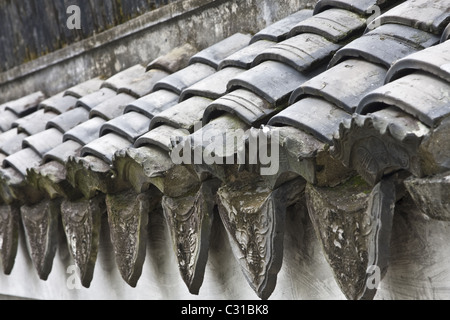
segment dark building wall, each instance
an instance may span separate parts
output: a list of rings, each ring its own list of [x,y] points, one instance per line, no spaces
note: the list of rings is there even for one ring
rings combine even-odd
[[[135,17],[176,0],[0,0],[0,72],[2,72],[61,48],[123,23]],[[72,5],[77,5],[80,9],[81,29],[67,29],[67,21],[71,14],[67,12],[67,8]]]
[[[188,43],[201,50],[237,32],[252,34],[277,21],[305,7],[311,8],[317,0],[179,0],[146,12],[135,18],[107,30],[68,45],[63,48],[14,67],[6,71],[0,71],[0,104],[17,99],[35,91],[41,91],[47,96],[52,96],[76,84],[98,76],[106,77],[137,64],[145,65],[154,59],[167,53],[175,47]],[[81,29],[87,29],[84,24]]]

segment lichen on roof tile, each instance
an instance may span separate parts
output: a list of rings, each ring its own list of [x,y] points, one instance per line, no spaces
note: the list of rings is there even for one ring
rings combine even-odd
[[[101,137],[109,132],[113,132],[127,139],[132,143],[134,143],[136,139],[144,134],[149,131],[150,123],[151,119],[140,113],[134,112],[129,112],[113,119],[109,121],[103,125],[100,132]]]
[[[373,6],[380,6],[384,4],[389,3],[389,1],[381,0],[323,0],[319,0],[317,4],[315,5],[314,10],[314,14],[317,14],[321,12],[330,8],[338,8],[345,9],[350,11],[354,11],[356,13],[364,15],[369,13],[369,10],[373,8]],[[390,1],[391,2],[395,1]]]
[[[7,103],[3,105],[5,109],[10,111],[19,117],[23,117],[32,113],[36,110],[40,102],[41,102],[45,99],[45,95],[41,92],[36,92],[29,95],[19,99]]]
[[[72,140],[76,141],[81,144],[84,145],[94,140],[99,137],[99,135],[102,125],[107,121],[100,117],[94,117],[73,128],[64,134],[63,141]]]
[[[75,108],[59,115],[50,120],[46,125],[46,129],[53,128],[58,129],[61,133],[65,133],[73,128],[89,119],[89,113],[86,109],[82,108]]]
[[[390,82],[407,73],[418,71],[423,71],[427,73],[430,73],[450,83],[450,42],[447,41],[439,45],[430,47],[424,50],[408,56],[404,57],[396,62],[389,71],[386,78],[386,82]]]
[[[447,0],[436,0],[429,4],[427,0],[418,0],[414,1],[407,1],[401,4],[378,17],[371,22],[373,24],[398,23],[417,28],[424,31],[436,34],[442,34],[444,29],[450,21],[450,13]],[[373,27],[370,24],[368,28]]]
[[[366,19],[358,15],[347,10],[333,8],[317,14],[312,17],[297,24],[290,32],[290,37],[303,33],[314,33],[322,36],[335,43],[347,39],[351,37],[360,31],[362,32],[366,25]]]
[[[280,42],[285,40],[292,29],[294,27],[299,23],[312,16],[314,11],[305,9],[297,12],[281,20],[270,25],[262,30],[258,32],[253,36],[251,40],[251,44],[263,40],[275,42]]]
[[[233,35],[203,50],[191,57],[189,64],[202,63],[208,65],[217,70],[221,61],[225,58],[248,45],[251,39],[250,35],[239,33]]]
[[[169,108],[177,104],[179,99],[179,95],[171,91],[163,89],[161,89],[134,101],[127,105],[123,113],[133,112],[137,112],[141,113],[151,119],[157,114],[168,108]]]

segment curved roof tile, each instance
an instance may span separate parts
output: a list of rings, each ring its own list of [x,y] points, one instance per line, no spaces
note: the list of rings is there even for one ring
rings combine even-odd
[[[347,10],[333,8],[320,13],[319,13],[311,18],[303,21],[296,25],[290,32],[290,37],[303,33],[312,33],[323,36],[323,37],[332,42],[337,43],[346,39],[350,38],[359,32],[362,32],[366,26],[366,19],[354,13]]]
[[[219,66],[219,70],[228,67],[235,67],[245,69],[250,69],[253,64],[254,60],[261,52],[270,47],[277,43],[276,42],[265,40],[262,40],[255,42],[222,60]]]
[[[157,114],[177,104],[179,99],[179,95],[171,91],[161,89],[150,94],[132,102],[133,103],[128,104],[123,113],[134,112],[138,112],[146,116],[151,119]]]
[[[390,1],[382,0],[319,0],[317,4],[315,5],[314,10],[314,14],[318,14],[322,12],[331,8],[338,8],[343,9],[357,13],[361,15],[369,14],[370,9],[374,6],[381,6]]]
[[[260,96],[276,107],[286,104],[292,91],[310,78],[300,73],[293,68],[285,64],[274,61],[266,61],[241,74],[229,81],[228,86],[228,91],[232,91],[241,88],[246,89]]]
[[[306,97],[289,107],[270,119],[268,125],[276,126],[280,125],[285,126],[291,126],[304,131],[312,135],[321,141],[327,143],[332,144],[333,137],[335,130],[341,122],[351,119],[351,115],[347,112],[337,107],[333,104],[325,100],[313,97]]]
[[[404,75],[417,71],[421,71],[432,74],[450,83],[450,41],[448,41],[443,43],[426,49],[405,57],[396,62],[388,72],[386,79],[386,83],[393,81]]]
[[[260,31],[255,34],[252,38],[250,43],[252,44],[259,41],[264,40],[275,42],[280,42],[286,40],[291,30],[299,23],[313,16],[313,10],[304,9],[306,10],[301,10],[279,21],[272,24]]]
[[[63,141],[73,140],[83,145],[87,144],[99,137],[99,135],[101,128],[106,121],[102,118],[98,117],[95,117],[88,120],[77,126],[65,133],[63,137]]]
[[[430,127],[436,127],[443,118],[450,115],[450,83],[429,75],[418,72],[403,77],[387,84],[382,87],[375,90],[365,96],[360,105],[356,111],[361,114],[366,114],[380,108],[380,104],[393,105],[421,120],[424,123]]]
[[[147,65],[147,71],[154,69],[161,70],[166,72],[170,74],[182,69],[188,66],[189,60],[193,55],[197,53],[197,49],[190,44],[186,43],[180,47],[175,48],[167,54],[159,57],[154,60]]]
[[[31,136],[24,139],[22,145],[23,149],[28,148],[32,149],[42,158],[46,153],[60,144],[61,144],[63,135],[60,131],[54,128],[49,129]]]
[[[136,139],[142,135],[147,132],[150,125],[150,119],[144,115],[136,112],[130,112],[115,118],[105,123],[102,127],[100,131],[100,136],[106,135],[111,132],[115,133],[127,139],[132,143],[134,143]]]
[[[41,92],[36,92],[29,95],[19,99],[3,104],[4,110],[8,110],[14,113],[18,118],[23,117],[28,115],[34,112],[37,108],[40,103],[45,99],[45,95]]]
[[[100,117],[107,121],[115,118],[122,114],[126,107],[126,106],[136,100],[136,98],[128,94],[124,93],[120,93],[105,101],[97,105],[97,106],[90,110],[90,118],[96,117]]]
[[[227,91],[227,86],[230,80],[236,77],[246,70],[234,67],[227,67],[196,83],[186,89],[181,93],[179,101],[181,102],[194,96],[199,96],[211,99],[216,99],[224,95]]]
[[[362,60],[354,59],[350,59],[326,71],[312,79],[306,82],[296,90],[295,90],[290,99],[291,105],[306,96],[315,96],[329,101],[349,113],[354,113],[364,95],[370,92],[375,88],[383,85],[387,70],[381,66]]]
[[[61,133],[65,133],[73,128],[89,119],[89,113],[86,109],[82,108],[75,108],[75,109],[68,111],[57,116],[48,122],[46,126],[46,129],[54,128],[58,129]]]
[[[101,88],[101,89],[85,96],[79,99],[76,105],[76,107],[82,107],[89,111],[94,108],[101,103],[117,95],[116,91],[113,90],[109,88]]]
[[[205,126],[212,120],[225,113],[233,114],[250,125],[258,126],[258,123],[262,123],[276,112],[270,103],[256,94],[245,89],[237,89],[212,102],[206,109],[203,116],[203,126]]]
[[[166,77],[155,84],[154,89],[155,91],[163,89],[171,91],[176,94],[180,95],[182,91],[201,80],[202,80],[215,73],[216,69],[208,65],[201,63],[194,63],[183,69],[173,74]]]
[[[222,60],[239,50],[247,46],[251,40],[251,36],[247,34],[237,33],[203,50],[191,57],[189,64],[200,63],[207,65],[217,70]]]
[[[192,132],[195,124],[202,121],[203,115],[206,108],[211,102],[211,100],[206,98],[194,96],[162,112],[156,116],[151,120],[150,129],[151,130],[155,128],[164,124],[171,126],[176,129],[185,129]]]
[[[274,45],[263,51],[254,59],[253,66],[254,66],[268,60],[277,61],[281,62],[294,68],[300,72],[304,72],[325,62],[328,62],[331,57],[341,46],[330,41],[319,35],[308,33],[304,33]]]
[[[379,18],[374,19],[368,27],[368,31],[372,29],[373,25],[377,25],[389,23],[403,24],[412,27],[428,32],[436,34],[441,34],[449,22],[450,20],[450,8],[448,4],[448,0],[436,0],[431,3],[427,0],[417,0],[413,1],[406,1],[378,17]]]
[[[115,153],[120,150],[130,147],[132,144],[128,140],[117,135],[112,133],[109,133],[97,139],[82,147],[80,153],[80,157],[94,156],[100,159],[109,164],[112,164],[112,159]]]
[[[363,58],[364,60],[383,65],[388,68],[399,59],[416,52],[421,49],[397,38],[379,34],[368,34],[352,42],[339,51],[333,58],[329,67],[331,67],[349,58]]]

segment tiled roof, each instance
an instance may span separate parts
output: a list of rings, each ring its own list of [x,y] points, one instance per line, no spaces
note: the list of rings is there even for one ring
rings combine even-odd
[[[0,158],[3,162],[0,172],[1,218],[0,223],[1,257],[6,275],[12,271],[17,248],[18,222],[21,217],[25,229],[32,259],[41,279],[48,279],[56,249],[58,218],[62,221],[72,257],[80,269],[83,286],[90,287],[97,256],[101,215],[107,212],[117,266],[124,280],[134,288],[139,280],[145,255],[148,212],[162,207],[170,231],[182,278],[192,294],[199,294],[207,261],[213,213],[217,207],[234,253],[250,286],[264,300],[272,295],[283,260],[283,238],[286,209],[291,205],[305,200],[324,253],[344,294],[351,299],[374,298],[377,289],[367,286],[372,266],[387,271],[393,211],[403,183],[416,203],[432,218],[448,220],[448,173],[450,162],[448,139],[450,106],[449,29],[450,15],[447,0],[426,1],[320,0],[314,10],[303,10],[253,35],[237,34],[199,52],[187,44],[145,66],[136,65],[105,80],[93,79],[45,100],[40,92],[0,106]],[[279,153],[278,171],[267,171],[272,163],[260,155],[275,145]],[[370,8],[380,4],[383,14],[367,26]],[[178,163],[173,159],[182,150],[182,159],[196,159],[195,163]],[[238,134],[231,142],[222,139],[226,131]],[[442,194],[440,206],[433,203],[436,194]],[[246,151],[239,150],[239,141],[245,141]]]

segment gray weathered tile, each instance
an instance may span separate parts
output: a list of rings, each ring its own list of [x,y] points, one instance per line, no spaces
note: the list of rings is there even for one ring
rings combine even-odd
[[[103,82],[101,88],[108,88],[113,90],[117,92],[120,88],[125,87],[131,82],[135,79],[140,77],[145,74],[145,69],[141,64],[137,64],[114,75]]]
[[[269,48],[261,52],[254,60],[254,66],[269,60],[282,62],[294,68],[300,72],[304,72],[330,60],[332,56],[341,46],[330,41],[319,35],[309,33],[305,33],[288,39]]]
[[[75,108],[75,109],[68,111],[57,116],[48,122],[45,129],[54,128],[58,129],[61,133],[65,133],[73,128],[89,119],[89,111],[83,108]]]
[[[201,97],[192,97],[162,112],[153,118],[150,125],[150,131],[158,126],[165,124],[169,125],[177,129],[185,129],[192,132],[196,123],[202,121],[203,116],[204,112],[207,107],[212,101],[209,99]]]
[[[107,121],[115,118],[120,115],[124,112],[126,106],[136,100],[136,98],[128,94],[124,93],[121,93],[101,103],[95,107],[90,111],[90,117],[100,117]]]
[[[179,137],[183,137],[188,136],[188,131],[180,129],[174,129],[173,127],[165,125],[161,125],[148,132],[137,139],[134,145],[135,148],[139,148],[145,146],[150,146],[152,145],[157,146],[166,151],[169,152],[173,149],[172,139]]]
[[[163,89],[168,90],[180,95],[183,90],[187,88],[201,80],[211,75],[216,72],[216,69],[208,65],[201,63],[194,63],[183,69],[169,76],[168,76],[156,83],[154,90],[158,90]]]
[[[393,37],[409,43],[414,46],[424,49],[439,43],[439,36],[429,32],[418,29],[417,28],[395,23],[390,23],[382,25],[365,34],[368,35],[378,35],[386,37]]]
[[[433,5],[429,5],[429,0],[416,0],[414,1],[407,1],[388,11],[372,21],[372,24],[381,24],[391,23],[402,24],[420,29],[424,31],[431,32],[440,35],[449,22],[450,20],[450,13],[448,0],[437,0],[433,1]],[[371,29],[372,25],[367,26]]]
[[[47,280],[52,268],[53,262],[59,242],[58,237],[58,231],[60,211],[60,199],[54,200],[45,200],[33,205],[25,205],[21,207],[21,216],[32,261],[40,279]]]
[[[319,98],[313,97],[306,97],[282,111],[271,119],[268,124],[274,126],[291,126],[302,130],[311,134],[323,142],[331,144],[335,132],[338,131],[340,123],[351,118],[351,115],[343,110],[336,107],[331,103]]]
[[[18,118],[18,116],[14,113],[12,111],[6,110],[1,110],[0,113],[0,131],[5,132],[11,129],[13,122],[17,120]]]
[[[383,85],[387,70],[379,65],[361,60],[353,59],[349,59],[326,71],[300,86],[292,95],[289,102],[292,104],[306,96],[316,96],[325,99],[330,102],[341,108],[347,112],[352,113],[355,111],[364,95]]]
[[[5,154],[7,155],[11,155],[20,150],[21,150],[22,146],[22,142],[28,135],[25,133],[18,133],[17,128],[13,128],[8,131],[1,134],[0,137],[0,151]]]
[[[210,121],[224,113],[232,114],[250,125],[258,126],[258,124],[263,122],[276,112],[273,107],[269,102],[252,92],[244,89],[237,89],[216,100],[209,105],[205,111],[203,118],[203,126],[207,125]]]
[[[286,106],[290,95],[295,89],[306,81],[310,79],[310,77],[299,72],[293,68],[280,62],[272,61],[265,61],[257,66],[239,75],[230,81],[228,85],[229,92],[239,88],[244,88],[258,95],[266,100],[275,107]]]
[[[386,82],[390,82],[408,73],[419,71],[423,71],[434,75],[450,83],[450,41],[448,41],[443,43],[426,49],[405,57],[400,60],[391,67],[386,77]]]
[[[151,62],[147,66],[147,71],[153,69],[157,69],[162,70],[168,73],[174,73],[188,66],[189,60],[193,55],[197,53],[197,49],[187,42],[186,44],[176,48],[167,54],[163,56],[157,58]]]
[[[444,31],[442,35],[441,40],[442,43],[448,40],[450,40],[450,22]]]
[[[161,89],[134,101],[127,106],[126,107],[124,113],[133,112],[138,112],[142,114],[151,119],[157,114],[177,104],[180,97],[179,95],[170,91]]]
[[[389,107],[364,116],[357,114],[353,115],[351,121],[340,123],[339,131],[335,136],[331,153],[334,158],[339,160],[348,167],[353,168],[364,180],[373,185],[379,182],[385,174],[397,170],[405,170],[421,177],[425,171],[422,165],[420,146],[422,142],[430,133],[430,129],[415,118],[395,107]],[[430,157],[430,153],[426,157]]]
[[[9,275],[12,271],[15,261],[18,246],[19,238],[20,216],[20,208],[16,205],[6,205],[2,204],[0,207],[0,255],[3,267],[4,274]]]
[[[35,151],[30,148],[25,148],[7,157],[3,162],[3,167],[9,167],[13,168],[19,172],[22,176],[26,176],[27,172],[27,169],[39,166],[41,161],[41,157]]]
[[[237,33],[203,50],[193,56],[190,60],[190,64],[198,63],[202,63],[210,66],[216,70],[218,69],[218,67],[222,60],[241,49],[247,46],[251,40],[251,36],[246,34]]]
[[[159,70],[151,70],[139,75],[138,75],[127,83],[123,83],[117,90],[118,93],[125,93],[131,95],[137,99],[149,94],[153,91],[154,85],[160,80],[165,78],[169,73]]]
[[[43,162],[46,163],[52,161],[56,161],[64,165],[70,157],[78,156],[82,146],[81,144],[73,140],[69,140],[60,144],[51,150],[46,153],[43,158]]]
[[[79,99],[76,105],[76,107],[82,107],[89,111],[94,108],[101,103],[117,95],[116,91],[113,90],[108,88],[103,88],[99,90],[85,96]]]
[[[41,92],[36,92],[21,98],[4,104],[5,110],[9,110],[15,114],[19,117],[23,117],[32,113],[36,110],[39,104],[45,99],[45,95]]]
[[[194,96],[198,96],[208,98],[214,100],[224,95],[227,91],[227,86],[230,80],[234,78],[246,70],[239,68],[229,67],[219,71],[204,79],[198,82],[186,89],[182,92],[180,98],[180,102]]]
[[[95,117],[79,125],[65,133],[63,140],[65,141],[69,140],[73,140],[83,145],[87,144],[98,138],[102,126],[106,121],[99,117]]]
[[[301,33],[314,33],[320,35],[333,42],[336,43],[353,36],[359,32],[362,33],[366,25],[366,20],[360,16],[352,12],[341,9],[333,8],[322,12],[308,19],[301,22],[294,27],[290,34],[290,38]]]
[[[100,79],[100,77],[98,77],[86,81],[76,85],[66,90],[64,93],[65,96],[71,96],[76,98],[79,99],[90,94],[91,94],[100,89],[102,84],[103,84],[103,80]]]
[[[40,132],[45,130],[47,123],[56,117],[58,114],[51,112],[45,112],[45,110],[41,109],[25,117],[21,118],[17,120],[13,123],[13,127],[17,127],[20,132],[24,132],[29,135],[33,135]]]
[[[115,133],[127,139],[133,144],[137,138],[149,131],[150,123],[151,120],[146,116],[136,112],[131,112],[115,118],[105,123],[102,127],[100,133],[100,137],[110,132]]]
[[[439,174],[431,177],[419,178],[413,176],[405,180],[404,183],[409,193],[419,209],[426,215],[431,218],[443,221],[450,221],[450,178],[449,171],[445,173]]]
[[[54,128],[49,129],[28,137],[23,140],[23,148],[30,148],[34,150],[38,154],[42,157],[49,151],[57,146],[62,143],[63,134],[58,130]]]
[[[90,155],[94,156],[102,160],[107,163],[111,164],[114,154],[119,150],[127,148],[133,146],[128,140],[117,135],[118,134],[110,133],[97,139],[86,145],[81,149],[80,156],[83,157]]]
[[[450,83],[444,81],[432,76],[421,73],[413,73],[387,84],[384,86],[373,91],[364,97],[356,112],[362,114],[366,114],[376,108],[378,109],[380,105],[390,105],[395,106],[419,119],[424,123],[430,127],[436,127],[441,120],[450,115]]]
[[[252,67],[254,59],[262,52],[268,48],[276,44],[276,42],[265,40],[259,40],[242,49],[222,60],[219,66],[219,70],[228,67],[236,67],[244,69],[249,69]]]
[[[319,0],[319,2],[315,5],[314,10],[314,14],[317,14],[331,8],[339,8],[348,10],[359,14],[364,15],[368,14],[370,9],[374,6],[380,6],[384,4],[390,1],[381,0]],[[395,1],[389,0],[393,3]]]
[[[276,42],[280,42],[286,40],[289,33],[294,26],[312,16],[314,11],[305,9],[297,12],[285,18],[270,25],[262,30],[258,32],[252,37],[251,42],[252,44],[258,41],[265,40]]]
[[[179,99],[179,95],[170,91],[162,89],[134,101],[127,106],[124,111],[125,114],[129,112],[138,112],[146,116],[151,119],[157,114],[177,104]]]
[[[39,108],[59,114],[63,113],[69,110],[74,108],[78,100],[75,97],[66,95],[67,96],[64,96],[64,92],[41,102],[39,106]]]
[[[374,35],[367,34],[367,35],[353,41],[337,52],[330,63],[329,67],[332,67],[337,64],[350,58],[361,58],[370,62],[381,64],[388,68],[399,59],[413,53],[417,52],[420,48],[402,40],[381,35],[374,34]]]

